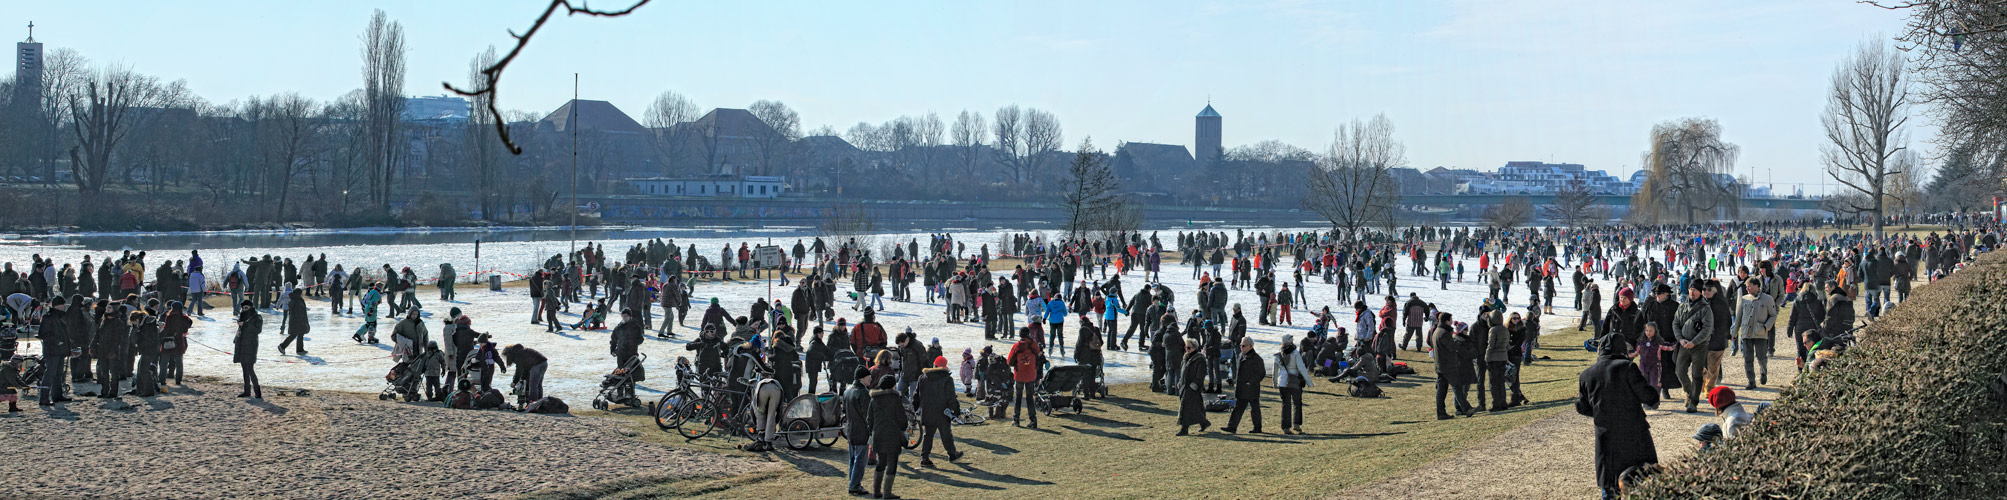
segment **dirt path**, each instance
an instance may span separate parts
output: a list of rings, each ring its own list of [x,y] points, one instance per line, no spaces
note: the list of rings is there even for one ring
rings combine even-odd
[[[267,387],[265,401],[234,398],[237,386],[197,383],[155,398],[127,397],[115,403],[86,397],[50,410],[0,415],[0,435],[5,435],[11,464],[31,464],[34,471],[12,475],[1,497],[44,498],[503,498],[560,486],[569,487],[619,480],[715,477],[776,469],[775,464],[644,443],[621,434],[623,426],[601,418],[523,414],[501,411],[451,411],[428,405],[388,403],[353,395],[317,392],[302,396]]]
[[[1571,404],[1552,410],[1555,414],[1468,447],[1446,458],[1428,463],[1398,475],[1341,492],[1335,498],[1358,499],[1385,498],[1389,492],[1399,492],[1403,497],[1422,498],[1570,499],[1595,498],[1600,494],[1594,483],[1593,425],[1588,417],[1578,415]],[[1700,413],[1684,413],[1684,392],[1673,390],[1673,399],[1662,402],[1659,410],[1647,410],[1660,461],[1667,461],[1693,454],[1693,434],[1702,424],[1719,421],[1702,401]],[[1731,357],[1724,353],[1722,383],[1735,389],[1740,400],[1753,410],[1755,403],[1775,401],[1781,387],[1790,384],[1796,377],[1795,362],[1788,356],[1773,356],[1769,361],[1770,385],[1752,391],[1742,389],[1747,382],[1739,356]]]

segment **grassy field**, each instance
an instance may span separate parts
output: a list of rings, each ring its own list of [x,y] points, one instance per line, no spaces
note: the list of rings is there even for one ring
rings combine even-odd
[[[1424,353],[1402,352],[1403,359],[1421,372],[1386,386],[1386,398],[1358,399],[1344,396],[1340,385],[1321,381],[1305,393],[1306,435],[1281,435],[1274,390],[1264,392],[1266,435],[1245,434],[1252,426],[1243,421],[1240,434],[1224,434],[1227,413],[1212,413],[1213,431],[1186,437],[1174,436],[1177,401],[1137,385],[1116,386],[1110,399],[1090,401],[1084,414],[1044,417],[1038,430],[1014,427],[1005,421],[956,428],[959,447],[968,454],[959,464],[936,457],[937,469],[920,468],[912,451],[903,458],[895,492],[908,498],[1062,496],[1078,498],[1274,497],[1291,498],[1322,496],[1399,473],[1567,408],[1575,395],[1577,376],[1592,357],[1580,347],[1588,334],[1565,330],[1544,339],[1538,354],[1552,358],[1532,365],[1521,378],[1532,405],[1443,422],[1434,419],[1432,365]],[[641,410],[623,410],[610,415],[630,422],[639,439],[681,447],[789,463],[785,471],[706,480],[619,483],[544,492],[532,498],[644,498],[735,497],[846,498],[843,443],[838,448],[748,453],[735,449],[742,439],[712,436],[693,441],[657,429]]]

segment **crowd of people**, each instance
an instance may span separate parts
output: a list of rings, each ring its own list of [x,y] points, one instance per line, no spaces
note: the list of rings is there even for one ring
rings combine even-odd
[[[1702,403],[1747,422],[1722,379],[1724,353],[1743,356],[1744,389],[1765,385],[1774,342],[1791,342],[1800,368],[1816,369],[1852,340],[1858,299],[1870,321],[1906,298],[1914,284],[1941,278],[1999,241],[1992,225],[1974,225],[1922,236],[1819,232],[1773,224],[1499,230],[1426,226],[1375,232],[1179,232],[1168,242],[1157,233],[1125,233],[1069,240],[1022,233],[1004,237],[997,254],[941,233],[874,248],[857,241],[798,241],[773,259],[747,244],[724,245],[716,257],[660,239],[637,244],[610,260],[602,244],[552,256],[527,275],[529,323],[550,331],[607,329],[616,370],[638,367],[646,334],[680,339],[680,328],[696,331],[684,345],[699,376],[720,373],[761,412],[751,449],[771,448],[781,404],[802,393],[827,391],[847,402],[851,492],[889,497],[898,453],[908,409],[917,408],[929,445],[919,453],[927,466],[936,435],[949,461],[960,459],[946,415],[961,408],[956,394],[990,402],[996,417],[1012,407],[1012,423],[1038,427],[1034,391],[1057,355],[1094,370],[1087,395],[1105,388],[1104,359],[1109,350],[1148,356],[1151,390],[1179,398],[1178,435],[1210,430],[1209,405],[1232,412],[1223,431],[1264,433],[1261,399],[1267,384],[1280,396],[1281,433],[1303,433],[1303,392],[1320,377],[1361,398],[1379,394],[1377,386],[1414,371],[1398,358],[1409,349],[1433,359],[1438,420],[1526,405],[1518,373],[1537,361],[1543,317],[1553,314],[1565,282],[1581,329],[1594,331],[1599,362],[1584,373],[1579,409],[1597,420],[1599,485],[1614,489],[1624,470],[1656,461],[1642,411],[1682,390],[1687,413]],[[463,277],[447,262],[427,278],[407,268],[332,265],[326,256],[247,258],[212,278],[198,252],[148,269],[146,252],[126,252],[115,259],[61,264],[35,256],[22,273],[8,263],[0,274],[9,328],[40,337],[45,369],[36,385],[43,405],[67,401],[67,383],[96,383],[98,397],[151,396],[170,378],[179,383],[192,315],[206,316],[206,294],[225,294],[238,328],[231,359],[242,367],[242,397],[263,397],[255,369],[267,314],[278,314],[279,354],[307,355],[308,299],[326,300],[330,317],[361,317],[353,341],[378,343],[377,313],[392,321],[390,362],[423,383],[422,397],[458,408],[535,407],[546,401],[543,379],[551,359],[520,343],[500,347],[457,307],[426,320],[417,290],[432,283],[442,303],[456,304],[453,283]],[[941,303],[942,322],[980,324],[985,340],[1014,341],[1001,355],[990,345],[961,352],[957,377],[937,338],[925,343],[910,325],[897,334],[878,320],[888,294],[894,302]],[[699,300],[698,284],[762,277],[769,271],[793,289],[733,309],[716,298]],[[1454,311],[1441,291],[1470,277],[1488,291],[1474,311]],[[1254,325],[1307,325],[1264,354],[1248,331]],[[1196,287],[1180,291],[1160,278],[1166,253],[1189,265]],[[512,368],[516,405],[500,401],[493,374]],[[1338,290],[1335,304],[1312,304],[1310,284]],[[861,488],[861,469],[872,462],[877,472],[870,493]],[[626,382],[618,402],[636,406],[635,377]],[[840,306],[862,313],[857,324],[837,316]],[[694,327],[686,319],[693,303],[705,305]],[[576,304],[582,309],[568,325],[558,318]],[[1257,298],[1252,312],[1228,298]]]

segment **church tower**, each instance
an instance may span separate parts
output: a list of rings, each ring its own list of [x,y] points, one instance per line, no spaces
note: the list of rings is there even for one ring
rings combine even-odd
[[[27,105],[29,109],[39,109],[43,79],[43,45],[35,41],[32,35],[33,24],[31,21],[28,25],[28,37],[25,41],[17,43],[17,61],[15,69],[15,78],[17,95],[14,103]]]
[[[1202,165],[1206,164],[1220,157],[1223,152],[1221,144],[1221,115],[1208,103],[1206,107],[1200,111],[1196,117],[1194,154],[1197,161]]]

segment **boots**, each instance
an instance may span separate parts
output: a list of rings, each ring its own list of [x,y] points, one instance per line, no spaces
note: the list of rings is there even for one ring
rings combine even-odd
[[[897,473],[896,469],[892,469],[885,474],[883,478],[883,486],[882,495],[878,498],[889,499],[897,499],[902,498],[892,493],[892,485]]]
[[[873,476],[871,498],[883,498],[883,492],[882,488],[884,481],[885,471],[881,469],[874,469]]]

